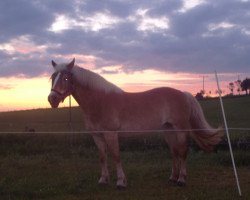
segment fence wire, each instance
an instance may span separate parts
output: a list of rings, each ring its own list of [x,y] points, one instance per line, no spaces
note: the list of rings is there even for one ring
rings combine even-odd
[[[8,134],[29,133],[33,132],[37,134],[45,134],[52,133],[50,134],[56,133],[54,134],[60,133],[64,134],[68,133],[85,134],[105,133],[157,133],[176,132],[190,132],[209,131],[215,131],[219,129],[160,129],[158,130],[121,130],[113,131],[105,130],[83,131],[71,131],[73,130],[65,131],[1,131],[0,134]],[[233,128],[228,128],[228,130],[235,131],[250,131],[250,128],[245,128],[231,127]],[[224,131],[227,129],[223,128],[220,128],[220,130]]]

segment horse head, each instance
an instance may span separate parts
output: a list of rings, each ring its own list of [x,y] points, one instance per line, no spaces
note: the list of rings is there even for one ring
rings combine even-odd
[[[52,65],[55,71],[52,75],[51,77],[52,81],[52,84],[51,91],[48,97],[48,100],[52,108],[57,108],[60,102],[63,102],[65,98],[71,94],[73,90],[73,79],[71,71],[74,66],[75,60],[74,58],[69,64],[59,64],[55,63],[52,59]]]

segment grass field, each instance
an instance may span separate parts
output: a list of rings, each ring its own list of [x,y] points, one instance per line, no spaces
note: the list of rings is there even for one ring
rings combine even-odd
[[[128,139],[121,139],[121,154],[128,180],[128,188],[123,191],[115,190],[115,172],[110,159],[110,166],[112,177],[110,185],[106,187],[100,187],[97,183],[100,174],[99,163],[96,149],[90,136],[78,133],[48,133],[56,131],[69,131],[68,120],[68,109],[63,108],[54,110],[41,109],[37,110],[0,113],[0,130],[7,132],[15,131],[20,132],[24,130],[26,126],[33,128],[38,132],[49,132],[41,134],[29,133],[5,133],[0,135],[0,200],[14,199],[53,199],[57,200],[104,199],[144,199],[194,200],[201,199],[250,199],[250,151],[237,149],[234,153],[239,175],[243,197],[239,198],[237,190],[228,150],[219,149],[218,153],[206,154],[191,147],[188,160],[188,177],[187,186],[183,188],[172,186],[166,183],[171,171],[171,162],[168,150],[160,136],[148,137],[141,139],[132,138]],[[229,127],[250,127],[250,97],[242,98],[225,99],[225,108],[228,118]],[[210,123],[216,126],[222,122],[218,100],[203,100],[201,104]],[[82,114],[78,108],[73,108],[73,127],[75,131],[85,130],[82,121]],[[249,131],[234,131],[230,133],[234,139],[249,138]]]
[[[62,108],[58,109],[38,109],[34,110],[22,111],[4,112],[0,113],[0,131],[13,132],[20,132],[24,131],[26,126],[30,128],[34,128],[37,132],[66,131],[70,130],[69,125],[69,108]],[[231,127],[250,128],[250,97],[239,97],[237,98],[228,98],[224,99],[224,105],[228,123],[228,126]],[[210,124],[216,127],[219,125],[223,125],[223,120],[221,112],[220,104],[218,99],[209,99],[207,100],[199,101]],[[74,131],[79,131],[84,130],[83,115],[79,107],[72,107],[72,125]]]

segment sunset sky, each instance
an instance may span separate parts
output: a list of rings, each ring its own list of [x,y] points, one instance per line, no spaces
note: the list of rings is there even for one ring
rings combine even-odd
[[[222,89],[228,94],[227,86],[229,82],[236,81],[238,77],[242,80],[250,76],[250,0],[142,0],[138,1],[128,0],[9,0],[0,2],[0,111],[40,108],[49,108],[47,100],[51,84],[49,78],[53,70],[50,63],[53,58],[57,63],[64,62],[70,62],[75,56],[77,65],[95,71],[126,91],[135,92],[163,86],[172,87],[190,92],[194,94],[200,91],[203,86],[203,75],[205,79],[205,91],[215,93],[216,87],[214,73],[215,69],[219,74]],[[62,106],[68,106],[67,99]]]

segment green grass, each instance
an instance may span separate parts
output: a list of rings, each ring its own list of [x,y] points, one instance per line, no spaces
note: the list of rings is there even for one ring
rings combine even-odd
[[[230,127],[250,128],[250,97],[248,96],[246,97],[245,97],[223,98],[223,102],[226,116],[228,125]],[[219,99],[215,98],[216,99],[211,99],[200,101],[201,105],[208,120],[211,124],[215,126],[219,124],[223,124],[223,120],[222,115]]]
[[[179,188],[168,184],[167,180],[171,170],[171,162],[168,150],[165,146],[159,146],[156,148],[147,150],[143,148],[133,151],[124,149],[122,152],[122,158],[128,179],[128,188],[124,191],[117,191],[115,187],[115,171],[110,160],[112,178],[109,186],[105,187],[98,186],[97,181],[99,177],[99,164],[96,149],[91,138],[80,134],[73,135],[63,134],[6,134],[0,136],[1,147],[0,156],[0,199],[105,199],[156,199],[198,199],[248,199],[250,196],[250,175],[249,171],[250,161],[250,152],[235,151],[236,162],[238,166],[239,175],[243,194],[243,198],[239,198],[237,192],[229,154],[227,151],[220,151],[216,154],[207,154],[190,150],[188,162],[188,179],[186,188]],[[121,140],[121,145],[125,145],[126,141]]]
[[[100,173],[98,156],[96,148],[91,137],[83,134],[61,133],[49,133],[55,131],[68,131],[68,109],[42,109],[27,111],[0,113],[0,130],[8,132],[17,131],[23,131],[25,127],[35,128],[37,132],[47,131],[48,133],[38,134],[30,133],[12,133],[0,134],[0,200],[10,200],[49,199],[58,200],[99,199],[103,200],[120,199],[146,200],[155,199],[181,200],[185,199],[190,200],[202,199],[206,200],[243,199],[250,199],[250,151],[234,150],[235,160],[239,175],[243,197],[239,198],[236,186],[230,156],[228,150],[219,150],[218,153],[208,154],[190,149],[188,160],[188,175],[187,186],[183,188],[172,186],[167,183],[171,170],[171,159],[167,148],[160,136],[153,137],[121,139],[121,155],[124,167],[128,180],[128,188],[123,191],[115,190],[115,171],[111,160],[109,160],[112,178],[109,187],[100,187],[97,183]],[[225,99],[224,101],[229,125],[233,127],[249,127],[250,105],[250,97],[243,98]],[[200,101],[206,116],[211,125],[217,126],[223,122],[221,117],[218,99]],[[85,130],[82,121],[82,114],[78,108],[73,108],[73,130]],[[236,138],[249,138],[249,132],[239,132],[230,132]]]
[[[25,127],[31,128],[36,130],[36,132],[62,131],[70,131],[69,120],[69,108],[61,108],[59,109],[39,109],[23,111],[4,112],[0,113],[0,130],[7,132],[21,132],[25,131]],[[79,107],[72,107],[72,125],[76,131],[84,130],[83,115]]]
[[[19,132],[24,131],[25,127],[34,128],[37,132],[62,131],[66,131],[70,130],[69,125],[69,108],[61,108],[59,109],[38,109],[34,110],[22,111],[4,112],[0,113],[0,130],[10,132],[15,131]],[[235,98],[225,98],[224,103],[225,111],[229,127],[237,127],[246,128],[250,127],[250,97],[237,97]],[[223,125],[223,120],[221,112],[220,104],[218,99],[206,99],[200,102],[206,116],[211,125],[215,126]],[[72,121],[73,129],[76,131],[84,130],[83,115],[79,107],[72,107]]]
[[[240,96],[242,97],[227,98],[223,98],[223,100],[224,108],[228,126],[230,128],[250,128],[250,96]],[[224,126],[224,123],[222,115],[220,103],[218,98],[214,98],[216,99],[211,99],[200,101],[202,107],[205,115],[210,124],[216,127],[221,125]],[[229,130],[231,140],[238,140],[238,139],[250,141],[250,135],[249,131],[243,130]]]

